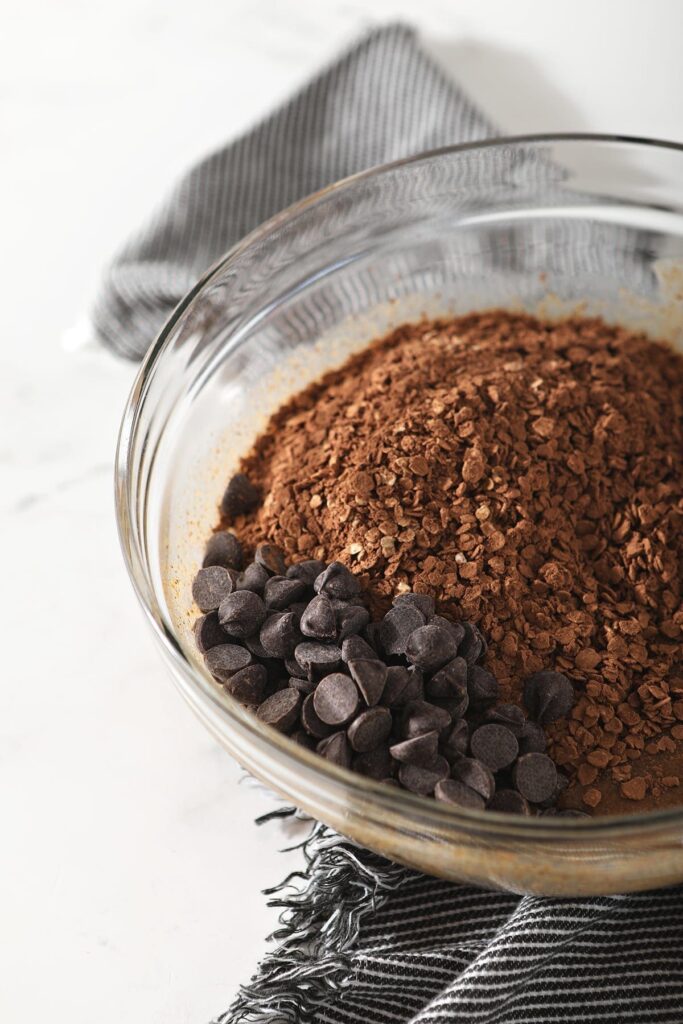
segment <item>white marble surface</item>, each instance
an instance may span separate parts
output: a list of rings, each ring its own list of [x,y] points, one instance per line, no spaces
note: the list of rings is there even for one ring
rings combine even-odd
[[[0,72],[3,325],[0,355],[0,534],[3,546],[2,618],[4,667],[0,689],[0,1020],[10,1022],[183,1024],[204,1021],[225,1006],[264,949],[264,936],[273,921],[258,890],[282,876],[289,861],[275,851],[284,838],[274,829],[258,830],[250,823],[267,803],[237,783],[238,769],[194,721],[166,679],[125,576],[114,532],[112,466],[117,423],[135,369],[96,350],[75,327],[90,301],[102,264],[183,167],[267,110],[364,26],[398,16],[418,22],[432,51],[506,131],[594,129],[683,139],[680,45],[683,11],[677,0],[546,2],[542,0],[424,0],[420,3],[348,0],[242,0],[238,2],[131,0],[94,4],[79,0],[37,0],[3,9]]]

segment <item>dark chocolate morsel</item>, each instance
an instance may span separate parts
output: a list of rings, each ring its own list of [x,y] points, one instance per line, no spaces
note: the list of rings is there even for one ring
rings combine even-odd
[[[494,676],[487,670],[477,665],[468,666],[467,686],[470,703],[475,709],[494,702],[498,695],[498,683]]]
[[[354,751],[361,753],[370,751],[386,741],[392,729],[392,716],[389,709],[382,707],[372,707],[362,712],[352,721],[347,730],[348,739]]]
[[[306,678],[291,676],[288,682],[288,686],[297,690],[304,696],[306,696],[313,693],[316,683]]]
[[[411,685],[411,677],[404,666],[397,665],[386,667],[386,679],[381,699],[382,704],[389,707],[395,707],[403,705],[409,698],[407,694],[408,689]]]
[[[547,743],[545,732],[542,726],[535,722],[526,720],[521,734],[518,739],[520,754],[525,754],[533,752],[544,753],[546,749]]]
[[[425,617],[418,608],[406,603],[393,607],[384,617],[380,625],[379,635],[384,651],[389,655],[399,655],[405,653],[409,636],[417,629],[425,625]]]
[[[253,661],[251,653],[243,647],[232,644],[225,643],[211,648],[205,655],[205,662],[208,669],[215,678],[223,683],[238,671],[244,668]]]
[[[396,760],[402,763],[417,765],[423,767],[429,767],[433,764],[438,752],[438,732],[432,731],[395,744],[390,747],[391,756]]]
[[[295,647],[294,656],[299,665],[308,672],[315,671],[321,671],[332,672],[337,668],[341,660],[341,650],[337,646],[314,641],[304,641]]]
[[[324,593],[314,597],[308,604],[301,617],[300,626],[301,632],[306,636],[321,641],[334,640],[337,635],[336,615],[330,599]]]
[[[484,656],[487,650],[487,646],[485,641],[477,626],[468,622],[463,622],[464,636],[459,647],[459,653],[467,662],[468,666],[472,666]]]
[[[231,531],[217,531],[210,538],[206,545],[203,566],[207,567],[217,565],[238,571],[242,569],[243,563],[243,550],[238,538]]]
[[[314,692],[305,697],[302,707],[301,714],[302,725],[309,734],[317,739],[321,739],[327,737],[333,731],[332,727],[323,722],[316,713],[313,703]]]
[[[248,565],[244,571],[239,577],[236,583],[236,590],[246,590],[262,596],[264,590],[265,584],[269,578],[268,571],[260,564],[253,562]]]
[[[362,637],[355,635],[351,635],[343,640],[341,647],[342,657],[347,664],[355,660],[379,660],[376,651]]]
[[[228,638],[219,621],[217,612],[213,611],[202,616],[196,620],[193,627],[195,642],[200,652],[204,654],[211,648],[220,644],[225,644]]]
[[[367,609],[363,606],[354,605],[349,603],[343,607],[336,609],[336,621],[339,641],[353,635],[357,634],[369,623],[370,615]]]
[[[439,669],[456,656],[458,646],[451,632],[443,626],[430,624],[415,629],[408,638],[405,652],[407,660],[427,672],[433,672]]]
[[[542,803],[553,798],[557,790],[558,775],[554,762],[545,753],[529,753],[518,758],[513,770],[513,781],[516,788],[525,799],[532,803]]]
[[[283,659],[289,657],[294,651],[297,645],[301,640],[301,635],[298,628],[296,616],[291,612],[276,612],[268,617],[261,627],[259,638],[261,644],[269,657]]]
[[[288,579],[280,575],[274,575],[267,580],[264,586],[263,596],[267,607],[283,611],[306,594],[306,585],[301,581]]]
[[[387,668],[381,661],[369,659],[348,661],[348,669],[366,704],[370,707],[377,705],[383,693],[387,677]]]
[[[506,768],[513,763],[518,754],[518,743],[516,737],[507,727],[496,724],[485,724],[476,729],[472,735],[470,743],[470,748],[473,756],[484,763],[494,772]]]
[[[257,546],[254,559],[256,563],[264,567],[271,576],[284,576],[286,572],[286,566],[281,548],[276,545],[267,543],[262,543]]]
[[[297,579],[305,582],[307,586],[312,587],[315,580],[326,568],[326,564],[319,560],[307,560],[302,562],[291,565],[287,570],[285,575],[291,579]]]
[[[352,765],[353,770],[373,779],[382,780],[392,775],[395,763],[391,757],[388,747],[384,744],[381,745],[367,752],[358,754],[353,758]]]
[[[437,755],[429,768],[408,764],[402,764],[399,769],[398,778],[403,787],[413,793],[426,796],[433,794],[437,784],[447,778],[449,774],[449,764],[444,758]]]
[[[474,810],[483,810],[485,806],[485,801],[479,793],[462,782],[454,779],[446,779],[437,783],[434,792],[436,799],[456,806]]]
[[[246,475],[238,473],[231,478],[224,493],[221,503],[221,513],[227,517],[233,517],[247,513],[252,510],[259,504],[260,498],[259,492]]]
[[[496,791],[486,808],[490,810],[507,813],[527,815],[531,814],[530,806],[521,794],[514,790],[510,789],[501,789]]]
[[[348,769],[351,765],[352,754],[350,745],[347,737],[345,731],[339,731],[320,741],[317,746],[317,752],[333,763]]]
[[[433,675],[425,684],[425,692],[428,698],[447,698],[452,697],[465,698],[463,714],[468,702],[467,683],[467,665],[463,658],[456,657]]]
[[[242,639],[258,632],[266,617],[266,606],[260,597],[251,591],[243,590],[232,593],[223,599],[218,610],[219,620],[224,630],[234,637]]]
[[[302,701],[302,695],[293,688],[288,687],[278,691],[264,701],[257,710],[257,716],[263,721],[279,731],[286,732],[293,728],[298,719]]]
[[[451,718],[448,712],[443,709],[424,701],[410,701],[405,705],[402,715],[402,734],[406,740],[433,731],[440,733],[450,728]]]
[[[237,578],[237,572],[218,565],[213,565],[199,570],[194,579],[192,586],[193,599],[202,612],[208,613],[217,609],[223,599],[234,591]]]
[[[259,664],[252,664],[241,669],[227,679],[223,685],[225,690],[237,700],[243,703],[252,705],[261,703],[265,695],[267,680],[267,672],[264,666]]]
[[[404,605],[409,605],[418,609],[424,617],[425,620],[429,620],[435,613],[435,603],[434,598],[430,595],[409,592],[396,595],[392,601],[392,606],[397,607]]]
[[[442,742],[442,751],[448,760],[452,762],[465,755],[469,746],[469,728],[467,722],[463,719],[455,723],[450,731]]]
[[[543,725],[548,724],[569,714],[574,704],[574,692],[572,684],[568,678],[559,672],[549,671],[540,671],[531,676],[524,684],[524,702],[531,717]]]
[[[527,723],[527,720],[522,710],[518,705],[512,704],[500,704],[490,710],[486,715],[486,721],[492,723],[504,725],[519,739],[524,734]]]
[[[331,598],[346,600],[359,595],[361,587],[358,580],[342,563],[334,561],[315,579],[314,590],[318,593],[322,593]]]
[[[453,763],[451,773],[453,778],[477,792],[487,802],[491,799],[495,791],[495,780],[492,772],[488,766],[476,758],[463,757]]]
[[[339,672],[334,672],[323,678],[316,688],[313,695],[313,702],[315,710],[320,719],[328,725],[341,726],[349,722],[359,709],[360,701],[358,690],[351,677]]]
[[[448,619],[435,613],[431,618],[429,624],[442,627],[448,631],[452,637],[456,645],[459,647],[463,640],[465,634],[465,630],[462,623]]]

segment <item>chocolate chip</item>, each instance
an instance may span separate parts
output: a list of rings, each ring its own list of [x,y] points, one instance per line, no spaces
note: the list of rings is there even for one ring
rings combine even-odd
[[[453,727],[442,742],[442,751],[449,761],[453,761],[465,755],[469,746],[469,728],[466,721],[462,720],[455,723]]]
[[[512,704],[500,704],[488,712],[486,716],[486,721],[493,723],[504,725],[519,739],[524,734],[527,723],[527,720],[522,710],[519,706]]]
[[[266,608],[261,598],[252,591],[237,591],[224,598],[218,609],[218,615],[221,626],[232,636],[238,638],[248,637],[258,632],[266,617]]]
[[[527,815],[531,814],[530,806],[521,794],[511,789],[499,789],[486,806],[490,810],[507,813]]]
[[[487,670],[477,665],[473,665],[468,668],[467,686],[470,704],[474,707],[481,707],[496,700],[498,693],[498,683],[494,676]]]
[[[312,694],[317,684],[313,681],[306,678],[291,676],[288,682],[288,686],[297,690],[304,696]]]
[[[221,503],[221,513],[227,517],[233,517],[247,513],[253,509],[260,503],[260,493],[244,474],[238,473],[231,478],[224,493]]]
[[[381,703],[386,706],[391,707],[395,707],[400,706],[408,700],[407,691],[411,684],[411,678],[406,668],[402,666],[388,666],[386,669],[386,679],[384,689],[381,698]]]
[[[433,731],[440,733],[451,725],[451,718],[447,711],[427,702],[421,701],[412,701],[405,705],[402,717],[402,734],[406,740]]]
[[[208,567],[216,565],[239,571],[243,565],[243,549],[238,539],[231,531],[218,531],[212,535],[206,546],[203,566]]]
[[[473,756],[482,761],[494,772],[498,771],[507,767],[514,761],[518,754],[518,742],[513,733],[505,726],[494,724],[487,724],[479,727],[472,735],[470,745]]]
[[[396,760],[402,763],[417,765],[423,767],[429,767],[433,764],[438,752],[438,732],[432,731],[395,744],[390,747],[391,756]]]
[[[568,678],[560,673],[552,671],[540,671],[531,676],[524,684],[524,702],[530,715],[540,723],[545,725],[569,714],[574,704],[574,692],[572,684]]]
[[[371,621],[362,632],[362,636],[374,650],[379,657],[383,657],[384,655],[379,635],[381,623]]]
[[[201,654],[205,654],[208,650],[217,645],[226,643],[227,636],[219,622],[217,612],[213,611],[198,618],[193,627],[195,642]]]
[[[370,615],[368,611],[365,607],[348,604],[344,607],[336,610],[336,619],[338,635],[339,639],[342,640],[352,635],[359,633],[369,623]]]
[[[344,639],[341,646],[342,656],[343,660],[348,664],[352,661],[371,660],[378,660],[378,656],[375,650],[360,636],[353,635]]]
[[[322,561],[318,560],[305,560],[305,561],[292,565],[287,569],[286,574],[287,578],[300,580],[307,584],[307,586],[312,587],[316,578],[325,570],[327,564]]]
[[[449,764],[444,758],[437,755],[432,765],[428,768],[407,764],[402,764],[399,769],[398,778],[404,788],[416,794],[425,796],[432,795],[437,784],[447,778],[449,773]]]
[[[335,639],[337,634],[336,615],[330,599],[326,595],[322,594],[313,598],[302,615],[300,625],[301,632],[306,636],[322,641]]]
[[[439,626],[447,630],[452,637],[457,647],[459,647],[464,637],[465,633],[463,625],[459,622],[453,621],[439,615],[432,615],[429,625]]]
[[[257,710],[257,716],[265,723],[282,732],[288,732],[297,722],[302,702],[302,695],[293,688],[286,688],[275,693],[264,701]]]
[[[513,770],[513,781],[515,786],[524,798],[533,803],[541,803],[552,798],[556,794],[558,776],[554,762],[544,753],[529,753],[518,758]]]
[[[408,638],[405,654],[409,662],[418,666],[428,673],[438,670],[457,655],[457,645],[451,632],[443,626],[430,624],[415,629]]]
[[[192,585],[192,593],[194,601],[203,612],[208,613],[217,609],[223,599],[234,591],[237,573],[222,566],[215,565],[200,569],[196,575]]]
[[[386,741],[392,729],[392,716],[389,709],[382,707],[372,707],[360,713],[349,726],[347,732],[349,741],[353,750],[359,753],[368,752]]]
[[[352,755],[350,746],[345,732],[341,731],[335,733],[327,738],[320,741],[317,746],[317,752],[333,763],[345,768],[350,768]]]
[[[291,739],[299,745],[304,747],[312,751],[315,750],[316,744],[312,737],[306,733],[303,729],[300,729],[291,734]]]
[[[239,591],[243,590],[262,595],[266,583],[269,578],[269,574],[263,566],[254,562],[249,564],[237,580],[235,589]]]
[[[542,726],[530,720],[526,720],[523,730],[518,739],[520,754],[527,754],[533,752],[544,753],[546,749],[547,743],[545,732]]]
[[[313,703],[314,692],[305,698],[302,706],[301,715],[302,724],[305,730],[311,735],[317,739],[321,739],[327,737],[333,731],[332,727],[323,722],[316,713]]]
[[[348,669],[362,696],[369,707],[377,705],[383,693],[387,677],[387,668],[381,661],[367,659],[348,661]]]
[[[434,796],[439,800],[457,806],[474,810],[483,810],[485,806],[485,801],[479,793],[460,781],[452,779],[444,779],[435,785]]]
[[[284,659],[284,667],[289,676],[297,676],[303,679],[308,679],[308,673],[307,668],[303,667],[296,661],[295,657],[291,656]]]
[[[208,669],[215,678],[221,682],[225,682],[238,671],[251,663],[253,659],[251,653],[243,647],[237,645],[225,643],[211,648],[205,655],[205,662]]]
[[[380,780],[390,777],[395,764],[386,745],[383,744],[370,751],[356,755],[353,759],[352,764],[353,770],[373,779]]]
[[[384,617],[381,623],[379,634],[383,649],[389,655],[399,655],[405,653],[408,639],[414,631],[425,625],[425,617],[416,607],[405,603],[393,607]]]
[[[270,577],[264,585],[263,597],[267,607],[279,610],[287,609],[290,604],[300,599],[306,592],[306,585],[301,581],[287,579],[287,577],[275,575]]]
[[[423,615],[425,620],[429,620],[435,613],[435,602],[433,597],[429,595],[413,593],[411,592],[396,595],[391,602],[394,607],[398,607],[405,604],[415,607]]]
[[[360,592],[360,584],[358,580],[342,563],[335,561],[330,564],[316,579],[314,583],[314,589],[316,593],[324,593],[327,597],[345,600],[357,596]]]
[[[428,698],[442,698],[457,697],[465,701],[462,713],[466,710],[468,702],[467,685],[467,665],[463,658],[456,657],[437,672],[425,684],[425,692]]]
[[[299,665],[308,672],[332,672],[337,668],[341,660],[341,651],[339,647],[312,641],[304,641],[295,647],[294,656]]]
[[[224,684],[225,690],[241,703],[250,704],[260,704],[265,695],[267,680],[267,672],[264,666],[259,664],[251,664],[233,674]]]
[[[327,724],[340,727],[350,721],[357,712],[360,705],[360,700],[358,690],[351,677],[339,672],[334,672],[321,680],[316,689],[313,696],[315,710],[320,719]]]
[[[472,666],[483,657],[486,652],[487,646],[483,637],[476,625],[468,622],[463,622],[464,636],[459,647],[459,653],[467,662],[468,666]]]
[[[463,757],[453,763],[451,773],[453,778],[476,792],[488,803],[495,791],[495,780],[492,772],[488,766],[476,758]]]
[[[263,646],[260,639],[260,634],[257,633],[253,635],[242,639],[242,642],[249,651],[256,657],[260,659],[266,659],[270,657],[269,653]]]
[[[282,550],[276,545],[266,543],[262,543],[257,546],[255,553],[255,562],[265,568],[270,575],[275,576],[284,576],[286,572],[286,566]]]
[[[404,704],[409,701],[424,701],[424,678],[422,670],[418,666],[412,665],[407,668],[408,678],[408,682],[406,687],[401,694],[401,702]]]
[[[284,659],[292,654],[301,639],[296,617],[292,612],[276,612],[268,617],[261,627],[259,638],[261,644],[269,657]]]

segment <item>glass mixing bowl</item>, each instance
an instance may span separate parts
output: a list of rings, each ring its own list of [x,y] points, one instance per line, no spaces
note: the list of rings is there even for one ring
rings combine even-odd
[[[379,784],[329,763],[267,727],[212,682],[193,646],[191,584],[227,478],[279,402],[378,334],[407,319],[497,307],[529,310],[550,317],[576,311],[643,328],[680,346],[683,335],[683,146],[614,137],[561,136],[511,139],[439,150],[357,175],[300,202],[256,230],[212,268],[175,311],[142,366],[125,411],[118,450],[116,492],[121,539],[130,575],[178,688],[199,718],[248,771],[294,804],[363,845],[397,861],[435,875],[523,893],[581,895],[643,889],[683,881],[683,809],[587,821],[523,817],[459,810]]]

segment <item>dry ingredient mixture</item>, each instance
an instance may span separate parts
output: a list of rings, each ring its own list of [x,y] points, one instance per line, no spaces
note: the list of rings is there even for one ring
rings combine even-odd
[[[683,358],[667,346],[594,319],[574,319],[556,324],[499,311],[400,327],[291,400],[277,412],[240,467],[260,503],[246,515],[226,503],[222,525],[233,529],[247,549],[267,540],[282,547],[288,561],[340,558],[360,579],[376,616],[386,612],[394,595],[409,591],[432,595],[443,615],[476,623],[489,641],[485,667],[499,680],[502,701],[520,703],[523,681],[543,669],[566,674],[578,695],[571,713],[548,727],[549,753],[571,776],[564,804],[601,814],[683,802],[683,687],[681,583],[683,564]]]

